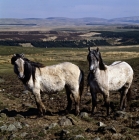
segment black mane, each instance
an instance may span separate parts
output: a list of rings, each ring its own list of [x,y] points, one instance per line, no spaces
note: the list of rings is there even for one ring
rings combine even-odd
[[[25,77],[22,79],[20,79],[25,85],[29,80],[32,75],[33,82],[35,82],[35,76],[36,68],[40,68],[39,69],[43,67],[44,67],[44,65],[40,63],[31,61],[26,58],[24,58],[22,54],[15,54],[11,59],[11,64],[15,65],[15,61],[20,58],[21,58],[25,61],[24,68],[24,73]]]
[[[23,60],[28,62],[29,63],[33,66],[39,68],[46,67],[44,65],[38,62],[31,61],[26,58],[23,59]]]
[[[98,54],[97,52],[99,60],[99,69],[102,70],[106,70],[106,69],[105,65],[101,56],[101,54],[98,50]]]

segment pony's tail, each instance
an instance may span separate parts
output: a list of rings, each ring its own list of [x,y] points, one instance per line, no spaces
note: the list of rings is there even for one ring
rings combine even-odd
[[[126,96],[127,96],[127,102],[130,102],[131,101],[132,93],[131,88],[129,88],[129,89]]]
[[[81,100],[82,92],[83,94],[84,84],[84,72],[80,69],[81,73],[80,76],[81,74],[81,79],[79,87],[80,100]]]

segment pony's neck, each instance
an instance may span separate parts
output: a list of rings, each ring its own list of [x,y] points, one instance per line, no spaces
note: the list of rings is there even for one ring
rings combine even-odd
[[[108,73],[107,69],[105,70],[101,70],[98,68],[97,68],[95,73],[93,74],[92,74],[96,82],[97,80],[97,83],[102,84],[104,84],[108,82]]]
[[[32,76],[34,82],[35,77],[35,73],[36,67],[32,66],[29,62],[25,61],[24,69],[24,73],[25,77],[22,79],[20,80],[24,83],[22,84],[27,84],[31,77]]]

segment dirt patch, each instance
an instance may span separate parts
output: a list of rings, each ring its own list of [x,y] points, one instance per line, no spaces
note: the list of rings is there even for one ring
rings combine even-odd
[[[97,35],[100,35],[102,33],[93,32],[89,32],[91,33],[88,33],[80,35],[80,36],[85,37],[89,37]]]

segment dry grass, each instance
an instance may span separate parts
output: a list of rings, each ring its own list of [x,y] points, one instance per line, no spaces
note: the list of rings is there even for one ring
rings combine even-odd
[[[102,57],[108,59],[112,59],[113,61],[120,60],[122,61],[123,60],[135,58],[139,57],[139,52],[104,52],[106,53],[102,53]]]
[[[68,61],[87,61],[87,55],[88,51],[87,48],[83,49],[47,49],[29,48],[27,48],[28,52],[31,50],[31,51],[35,53],[31,54],[33,53],[26,54],[25,48],[24,48],[21,50],[19,50],[19,47],[14,49],[13,47],[10,47],[11,51],[12,54],[8,55],[0,54],[0,64],[9,64],[11,58],[14,53],[25,53],[25,57],[26,57],[32,60],[32,61],[36,61],[41,62],[46,64],[50,62],[57,61],[55,62]],[[139,51],[137,52],[129,52],[128,50],[132,48],[133,48],[133,46],[129,46],[123,47],[125,46],[119,46],[121,47],[117,47],[115,51],[115,47],[99,47],[104,61],[111,60],[113,61],[122,60],[120,61],[128,59],[137,58],[139,57]],[[127,51],[121,51],[121,48],[127,48]],[[139,49],[139,47],[135,46],[135,47]],[[7,48],[9,49],[9,47]]]

